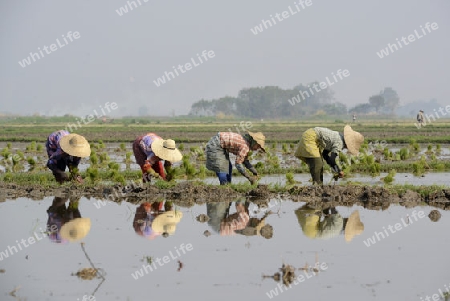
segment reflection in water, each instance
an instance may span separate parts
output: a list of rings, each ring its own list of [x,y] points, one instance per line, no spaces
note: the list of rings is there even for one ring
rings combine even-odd
[[[305,236],[314,239],[329,239],[337,236],[344,231],[344,236],[346,241],[349,242],[357,235],[361,234],[364,229],[364,225],[360,220],[359,212],[356,210],[347,218],[343,218],[334,207],[321,210],[313,208],[305,204],[305,205],[296,210],[295,214]]]
[[[239,200],[235,202],[236,213],[229,214],[232,202],[207,203],[206,205],[208,218],[209,216],[208,224],[214,231],[222,236],[228,236],[238,234],[249,236],[260,235],[269,240],[273,234],[273,229],[271,225],[265,224],[265,220],[270,213],[268,211],[262,218],[250,217],[249,212],[249,207],[251,203],[245,200]]]
[[[173,210],[173,203],[169,201],[164,202],[152,202],[154,203],[147,202],[143,203],[137,208],[133,222],[133,227],[136,233],[149,239],[153,239],[161,235],[166,238],[167,236],[175,234],[176,226],[180,221],[183,215],[181,211]]]
[[[52,204],[47,211],[48,216],[47,227],[50,230],[49,237],[52,242],[59,243],[66,243],[67,241],[74,242],[82,239],[89,233],[90,229],[91,223],[89,218],[82,218],[79,209],[78,211],[79,197],[71,197],[68,205],[66,208],[66,203],[69,198],[67,197],[54,197]]]

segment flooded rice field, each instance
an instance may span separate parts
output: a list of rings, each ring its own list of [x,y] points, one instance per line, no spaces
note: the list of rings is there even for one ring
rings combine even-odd
[[[273,198],[268,203],[252,202],[245,198],[225,199],[218,203],[197,204],[187,207],[161,199],[159,203],[147,203],[145,198],[138,203],[101,201],[93,198],[60,196],[34,201],[26,198],[8,199],[0,204],[0,225],[3,230],[0,246],[0,300],[144,300],[149,299],[180,300],[186,297],[190,300],[296,300],[300,299],[327,300],[426,300],[435,296],[443,301],[450,283],[449,236],[450,212],[427,206],[404,207],[393,204],[382,209],[366,208],[360,205],[330,207],[331,203],[309,204]]]

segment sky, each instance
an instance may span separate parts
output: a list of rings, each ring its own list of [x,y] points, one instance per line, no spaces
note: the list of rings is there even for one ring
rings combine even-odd
[[[188,114],[192,104],[198,100],[234,96],[243,88],[262,86],[278,86],[285,89],[315,81],[323,81],[339,70],[348,70],[350,75],[334,83],[335,100],[344,103],[348,107],[367,102],[370,96],[378,93],[385,87],[391,87],[397,91],[402,104],[435,98],[442,104],[450,104],[449,65],[450,43],[450,0],[384,0],[372,1],[350,0],[311,0],[303,5],[297,0],[239,0],[218,1],[204,0],[175,1],[140,0],[76,1],[23,0],[25,1],[0,1],[0,112],[27,115],[35,114],[52,115],[70,114],[84,116],[103,109],[112,116],[138,115],[140,107],[147,107],[148,114],[156,116]],[[405,42],[382,58],[376,53],[406,36]],[[271,20],[271,14],[275,21],[256,35],[252,30],[264,20]],[[174,77],[159,86],[155,84],[167,72],[174,72]],[[421,37],[408,42],[408,35],[415,35]],[[427,22],[436,24],[428,31],[425,27]],[[172,69],[181,64],[184,72]],[[29,53],[34,53],[34,62]],[[205,51],[205,57],[199,57]]]

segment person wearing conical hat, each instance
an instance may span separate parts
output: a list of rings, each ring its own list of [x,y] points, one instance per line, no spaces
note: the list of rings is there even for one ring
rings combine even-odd
[[[150,182],[151,177],[160,178],[169,182],[173,177],[169,174],[166,176],[164,169],[168,172],[171,170],[172,163],[181,161],[182,155],[180,151],[176,148],[176,144],[174,140],[170,139],[165,140],[154,133],[146,133],[148,134],[137,137],[133,143],[133,150],[136,162],[141,168],[143,176],[143,182]],[[163,168],[162,160],[164,160],[164,166]]]
[[[296,151],[295,156],[307,164],[309,168],[313,183],[322,184],[323,182],[323,158],[329,164],[331,168],[340,178],[344,177],[344,173],[336,163],[336,159],[341,151],[346,148],[351,155],[359,155],[359,149],[364,140],[364,136],[358,132],[354,131],[349,125],[345,125],[343,133],[342,133],[321,127],[317,127],[306,130],[302,135]]]
[[[264,146],[265,142],[265,136],[260,132],[249,132],[243,135],[231,132],[220,132],[210,139],[206,146],[206,167],[207,169],[215,172],[219,180],[221,186],[231,182],[232,172],[232,165],[229,157],[229,153],[236,155],[235,165],[239,172],[253,184],[255,183],[258,177],[258,172],[248,160],[248,154],[250,150],[255,151],[260,149],[265,152]],[[245,166],[254,176],[250,176],[244,168]]]
[[[91,152],[89,143],[83,136],[76,134],[71,134],[67,131],[63,130],[59,130],[49,135],[46,142],[46,147],[48,158],[47,166],[52,172],[57,182],[61,183],[72,180],[82,183],[84,181],[78,171],[78,166],[82,157],[89,157]],[[70,174],[70,178],[65,172],[66,167],[68,167]]]
[[[179,223],[183,216],[183,213],[180,211],[169,210],[171,211],[166,211],[160,214],[153,220],[152,227],[156,232],[161,233],[163,237],[167,237],[174,234],[175,233],[177,224]]]
[[[145,202],[139,205],[136,209],[135,216],[133,222],[133,227],[136,233],[137,234],[151,240],[157,237],[162,234],[158,232],[153,229],[152,224],[154,220],[162,211],[164,206],[164,202]]]

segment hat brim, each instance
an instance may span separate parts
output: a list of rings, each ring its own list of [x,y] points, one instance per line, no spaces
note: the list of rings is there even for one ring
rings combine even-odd
[[[260,147],[263,152],[267,152],[266,151],[264,147],[265,143],[265,140],[261,139],[261,137],[258,137],[257,133],[252,132],[248,131],[248,133],[253,139],[254,140],[258,143]]]
[[[173,149],[169,149],[164,147],[163,145],[164,141],[163,139],[158,139],[154,141],[153,142],[151,146],[152,150],[155,154],[157,156],[162,159],[166,161],[172,162],[176,162],[181,161],[182,157],[181,153],[177,148]]]
[[[346,242],[350,242],[354,237],[354,236],[359,235],[364,231],[364,225],[360,220],[359,210],[358,212],[357,210],[352,213],[348,219],[345,229],[344,234]]]
[[[353,155],[358,155],[359,153],[359,149],[364,140],[364,136],[358,132],[354,131],[348,124],[344,128],[344,137],[345,143],[349,153]]]
[[[75,219],[70,221],[66,223],[62,226],[60,230],[60,237],[71,242],[74,242],[82,239],[89,233],[91,226],[91,220],[88,218],[77,218]]]
[[[86,157],[90,156],[91,152],[90,146],[88,142],[83,136],[76,134],[69,134],[65,136],[64,136],[60,139],[59,144],[62,150],[66,153],[72,156],[79,157]],[[71,142],[72,138],[76,138],[78,144],[74,146]]]
[[[169,231],[169,234],[173,234],[175,232],[176,226],[180,221],[184,214],[180,211],[167,211],[163,213],[156,216],[152,223],[152,229],[157,232],[162,233],[167,232],[164,230],[165,226],[171,226],[172,231]]]

